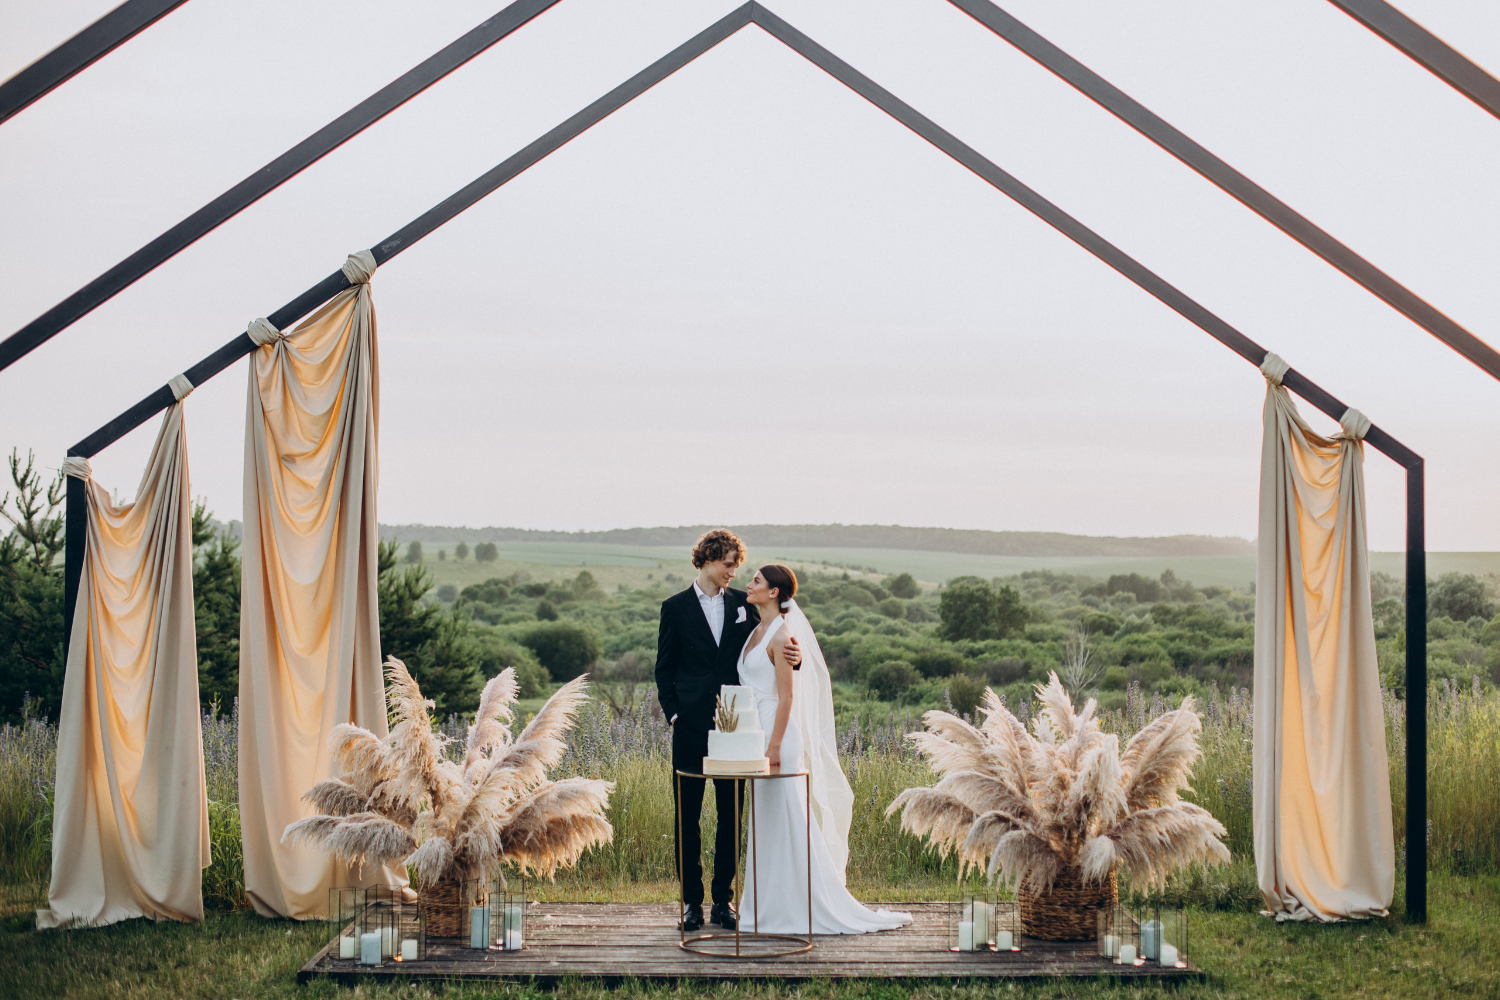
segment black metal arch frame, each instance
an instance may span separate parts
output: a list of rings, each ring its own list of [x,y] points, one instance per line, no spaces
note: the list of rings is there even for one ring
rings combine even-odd
[[[741,6],[510,157],[371,249],[377,264],[383,264],[600,121],[748,25],[755,24],[900,123],[1259,368],[1268,351],[1178,289],[754,0]],[[1407,472],[1407,894],[1409,919],[1426,920],[1426,587],[1422,458],[1377,426],[1371,426],[1364,440],[1402,466]],[[164,386],[69,449],[68,455],[89,458],[176,401],[170,387]],[[85,525],[85,500],[82,481],[68,478],[65,610],[69,636],[82,565]],[[267,317],[274,326],[283,330],[351,284],[338,270]],[[196,387],[257,347],[244,332],[183,373]],[[1284,377],[1282,384],[1337,421],[1349,408],[1293,368]]]

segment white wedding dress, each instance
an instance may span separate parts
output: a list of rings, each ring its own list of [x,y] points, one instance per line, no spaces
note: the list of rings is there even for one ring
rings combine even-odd
[[[809,832],[806,778],[755,780],[755,817],[747,847],[744,891],[737,910],[742,930],[766,933],[807,934],[808,928],[809,841],[811,849],[811,931],[823,935],[865,933],[898,928],[911,922],[911,914],[866,908],[845,888],[844,863],[847,858],[847,815],[843,819],[843,837],[834,836],[834,849],[842,848],[842,858],[836,863],[818,814],[827,812],[827,806],[815,809]],[[738,666],[741,683],[753,687],[761,727],[768,743],[775,726],[778,704],[774,665],[766,649],[787,619],[778,617],[752,649],[747,642]],[[805,746],[798,718],[806,714],[795,710],[795,705],[781,744],[781,770],[808,770],[817,749],[836,760],[836,747]],[[803,671],[825,670],[809,628],[805,636],[797,636],[804,653]],[[794,700],[806,686],[817,696],[815,673],[794,681]],[[832,780],[848,792],[848,783],[840,771]],[[829,698],[829,732],[831,736],[831,702]]]

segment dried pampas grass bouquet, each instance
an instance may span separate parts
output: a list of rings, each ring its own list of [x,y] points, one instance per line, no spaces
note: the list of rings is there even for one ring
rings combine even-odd
[[[1202,807],[1179,800],[1198,756],[1201,725],[1191,696],[1141,729],[1120,754],[1117,736],[1100,731],[1093,698],[1077,713],[1054,672],[1047,685],[1036,688],[1043,707],[1030,733],[988,689],[978,728],[949,713],[934,711],[923,716],[927,731],[908,735],[942,779],[934,787],[907,789],[891,803],[887,816],[903,809],[902,828],[925,839],[942,853],[957,852],[963,869],[983,867],[991,879],[1003,878],[1019,895],[1025,934],[1048,940],[1083,940],[1095,936],[1095,912],[1116,902],[1115,871],[1123,867],[1134,879],[1161,884],[1171,870],[1191,862],[1226,863],[1225,828]]]

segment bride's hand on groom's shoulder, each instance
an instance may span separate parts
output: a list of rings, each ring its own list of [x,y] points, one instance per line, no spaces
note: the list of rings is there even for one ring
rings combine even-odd
[[[800,665],[802,655],[795,636],[789,636],[781,649],[784,658],[791,667],[796,668]]]

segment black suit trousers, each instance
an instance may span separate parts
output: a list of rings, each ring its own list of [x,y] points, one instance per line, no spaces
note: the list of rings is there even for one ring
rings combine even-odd
[[[679,821],[674,826],[674,843],[684,902],[692,906],[705,901],[702,865],[701,817],[706,781],[701,778],[678,777],[673,775],[674,800]],[[713,778],[717,818],[711,896],[713,903],[732,903],[737,861],[736,797],[743,803],[744,780]],[[693,729],[680,722],[673,727],[673,744],[672,763],[675,770],[701,773],[703,760],[707,753],[707,731]]]

